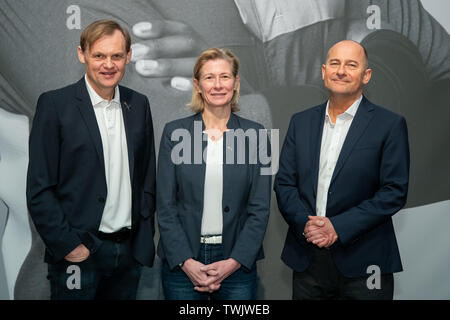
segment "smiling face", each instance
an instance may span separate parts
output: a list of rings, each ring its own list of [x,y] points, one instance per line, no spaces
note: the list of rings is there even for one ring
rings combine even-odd
[[[331,95],[338,95],[350,97],[358,97],[362,94],[363,88],[370,80],[372,71],[367,68],[367,60],[363,48],[358,43],[351,41],[341,41],[332,47],[328,54],[326,64],[322,65],[322,77],[325,86],[329,91]]]
[[[195,88],[201,95],[206,107],[229,107],[236,89],[237,89],[239,82],[239,76],[234,77],[232,71],[232,66],[226,59],[215,59],[205,62],[201,69],[199,79],[194,78],[194,84]]]
[[[113,96],[115,88],[124,76],[126,64],[130,63],[131,51],[127,52],[125,39],[123,35],[119,30],[115,30],[112,35],[105,35],[96,41],[83,52],[80,46],[78,49],[78,56],[80,61],[86,65],[86,71],[88,82],[93,88],[102,98],[110,100]]]

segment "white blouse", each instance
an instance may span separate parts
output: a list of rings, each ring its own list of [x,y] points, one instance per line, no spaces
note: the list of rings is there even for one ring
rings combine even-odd
[[[223,181],[223,134],[222,137],[216,141],[211,140],[208,136],[208,141],[206,155],[206,163],[204,189],[203,214],[202,218],[201,235],[221,235],[223,226],[222,205]]]

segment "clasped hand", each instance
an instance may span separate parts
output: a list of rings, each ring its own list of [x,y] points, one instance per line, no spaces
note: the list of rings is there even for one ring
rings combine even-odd
[[[234,272],[239,269],[241,265],[237,261],[232,258],[225,260],[223,260],[206,265],[191,258],[186,260],[182,268],[193,284],[195,291],[212,293],[220,288],[221,282]]]
[[[328,248],[338,240],[338,236],[331,222],[327,217],[313,216],[308,216],[309,220],[306,224],[304,230],[303,234],[308,242],[312,243],[320,248]]]

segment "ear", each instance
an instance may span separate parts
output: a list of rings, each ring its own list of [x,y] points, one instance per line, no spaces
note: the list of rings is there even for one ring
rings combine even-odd
[[[194,77],[193,80],[193,85],[195,89],[197,92],[201,91],[198,80]]]
[[[322,64],[321,70],[322,74],[322,80],[325,80],[325,76],[326,68],[325,64]]]
[[[366,85],[370,81],[372,74],[372,69],[369,69],[369,68],[364,71],[363,80],[363,84]]]
[[[84,64],[86,63],[84,52],[82,50],[80,46],[77,47],[78,57],[79,61]]]
[[[240,86],[240,79],[239,75],[236,75],[234,87],[234,90],[237,90]]]
[[[131,62],[132,53],[132,49],[130,48],[129,52],[127,54],[126,60],[126,64],[129,64],[130,60]]]

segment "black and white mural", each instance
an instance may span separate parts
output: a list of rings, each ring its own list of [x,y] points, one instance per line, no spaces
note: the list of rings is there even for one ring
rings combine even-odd
[[[450,3],[445,0],[97,0],[0,0],[0,299],[49,299],[49,287],[46,266],[43,261],[44,246],[28,217],[25,195],[25,187],[28,158],[28,136],[38,96],[45,91],[62,87],[79,80],[84,74],[84,66],[77,61],[77,48],[82,30],[95,20],[106,18],[115,19],[129,30],[132,37],[133,56],[122,84],[147,95],[150,101],[154,123],[157,148],[165,122],[187,116],[190,112],[185,106],[191,97],[193,65],[198,54],[208,47],[227,47],[239,57],[241,65],[241,115],[259,122],[268,128],[279,129],[280,147],[292,114],[323,102],[328,98],[322,82],[320,68],[331,45],[343,39],[351,39],[363,43],[367,49],[373,76],[364,93],[371,101],[403,115],[407,120],[411,151],[411,172],[407,207],[393,217],[405,271],[396,275],[395,299],[450,299],[450,279],[448,275],[450,234],[447,229],[450,223]],[[279,214],[273,193],[271,216],[264,243],[266,258],[259,262],[259,299],[291,299],[291,271],[279,260],[287,226]],[[154,267],[145,269],[138,294],[139,299],[163,299],[159,276],[161,262],[157,259]]]

